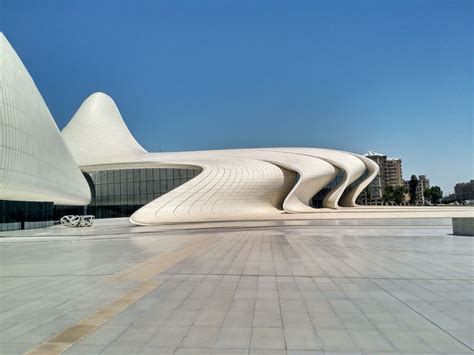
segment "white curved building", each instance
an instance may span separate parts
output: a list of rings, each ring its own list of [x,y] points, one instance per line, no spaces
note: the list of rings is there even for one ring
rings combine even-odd
[[[91,212],[101,217],[128,216],[133,223],[145,225],[149,224],[232,219],[250,219],[285,213],[317,213],[322,209],[335,209],[355,206],[357,197],[378,173],[378,165],[366,158],[352,153],[326,149],[281,147],[258,149],[243,149],[166,153],[148,153],[132,136],[113,100],[104,93],[95,93],[85,100],[67,126],[60,133],[37,88],[18,57],[3,35],[0,35],[1,84],[2,94],[0,115],[0,203],[11,201],[42,202],[59,205],[89,206]],[[4,214],[10,212],[0,205],[0,226]]]
[[[355,206],[357,197],[378,172],[378,166],[370,160],[355,154],[327,149],[311,148],[281,148],[243,149],[166,153],[147,153],[136,141],[127,128],[113,100],[103,93],[95,93],[86,99],[63,132],[63,137],[83,171],[93,176],[99,172],[145,169],[200,169],[200,174],[159,196],[148,201],[131,216],[131,222],[138,224],[148,224],[241,218],[252,218],[281,213],[317,213],[318,209],[311,206],[312,197],[325,190],[321,203],[323,208],[337,209],[341,206],[348,207]]]
[[[40,202],[48,201],[63,205],[87,205],[90,201],[90,189],[71,153],[62,139],[58,128],[35,84],[20,59],[3,34],[0,33],[0,183],[0,200],[6,200]]]

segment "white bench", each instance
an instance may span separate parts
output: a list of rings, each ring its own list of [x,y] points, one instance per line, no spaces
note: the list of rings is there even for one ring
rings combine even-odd
[[[453,235],[464,236],[474,236],[474,216],[473,218],[469,217],[466,217],[462,218],[454,218],[452,219],[453,231]]]

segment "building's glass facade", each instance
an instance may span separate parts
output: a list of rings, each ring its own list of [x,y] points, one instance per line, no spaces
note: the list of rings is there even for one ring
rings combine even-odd
[[[368,172],[366,169],[363,174],[357,179],[353,182],[347,186],[343,193],[341,197],[341,199],[349,192],[353,190],[355,188],[362,183],[362,181],[366,179],[368,176]],[[356,200],[356,203],[358,203],[358,200]]]
[[[190,180],[201,172],[200,168],[192,169],[158,168],[148,168],[144,169],[130,169],[98,171],[83,173],[90,187],[92,199],[89,206],[59,206],[49,202],[0,201],[0,230],[10,230],[28,228],[42,227],[53,224],[53,221],[58,221],[62,216],[70,214],[90,214],[98,218],[128,217],[141,207],[146,204]],[[314,196],[309,205],[315,208],[322,208],[323,201],[327,194],[341,182],[344,176],[340,171],[333,180]],[[349,191],[367,177],[367,172],[346,188],[341,198]]]
[[[343,180],[344,173],[340,170],[336,177],[327,185],[316,194],[310,202],[310,206],[314,208],[323,208],[323,201],[327,194],[332,190]],[[366,170],[363,175],[362,175],[356,180],[346,187],[340,199],[341,201],[345,196],[346,194],[358,185],[365,179],[369,176]]]
[[[52,225],[64,215],[73,214],[91,214],[98,218],[128,217],[141,207],[155,199],[188,181],[200,173],[200,169],[150,168],[146,169],[134,169],[99,171],[83,173],[91,190],[92,199],[89,206],[67,206],[55,205],[51,202],[36,202],[0,200],[0,231],[34,228],[44,227]]]
[[[18,201],[0,200],[0,231],[6,231],[10,230],[34,228],[49,226],[53,224],[53,202],[40,202]]]
[[[310,202],[310,206],[314,208],[323,208],[323,201],[327,194],[337,186],[342,180],[344,176],[343,172],[339,170],[339,172],[333,180],[322,189],[314,196]]]
[[[141,207],[164,194],[185,183],[200,173],[200,169],[149,168],[147,169],[137,169],[113,170],[89,172],[84,174],[91,188],[92,200],[90,204],[87,208],[87,213],[94,215],[99,218],[128,217]]]

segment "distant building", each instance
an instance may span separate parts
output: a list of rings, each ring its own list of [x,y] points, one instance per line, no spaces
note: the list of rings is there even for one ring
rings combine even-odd
[[[386,155],[370,151],[364,155],[375,162],[379,165],[379,173],[365,190],[359,197],[359,203],[366,205],[382,205],[383,203],[382,197],[386,187],[389,186],[403,186],[402,169],[402,160],[399,158],[388,158]]]
[[[463,183],[459,183],[454,186],[455,196],[455,200],[460,201],[473,201],[474,199],[474,180],[470,180],[470,182]]]
[[[387,158],[386,162],[385,171],[386,186],[403,186],[402,169],[402,163],[401,159],[397,158]]]
[[[416,199],[415,201],[416,205],[423,205],[430,201],[425,198],[424,191],[429,188],[430,188],[430,182],[426,175],[419,175],[418,178],[418,184],[416,190]],[[409,200],[409,181],[411,180],[405,180],[404,183],[407,193],[407,197]]]
[[[456,200],[455,195],[456,194],[452,193],[448,195],[443,197],[441,200],[442,203],[446,203],[446,204],[455,202]]]

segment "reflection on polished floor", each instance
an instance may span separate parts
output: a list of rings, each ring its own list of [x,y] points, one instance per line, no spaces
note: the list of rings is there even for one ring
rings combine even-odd
[[[98,221],[94,227],[80,230],[58,227],[1,234],[0,349],[2,354],[53,354],[63,352],[67,354],[347,354],[471,354],[473,347],[473,255],[474,239],[467,237],[452,237],[450,219],[365,220],[226,222],[173,226],[135,227],[123,219]]]

